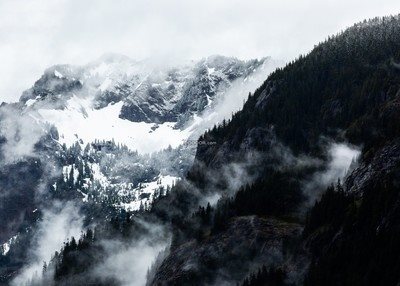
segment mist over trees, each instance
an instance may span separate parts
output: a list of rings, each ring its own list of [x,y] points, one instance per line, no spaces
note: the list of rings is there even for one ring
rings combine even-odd
[[[199,139],[195,159],[179,149],[168,148],[152,155],[141,155],[114,141],[97,141],[83,147],[78,142],[70,147],[62,146],[57,161],[62,168],[62,174],[50,188],[49,197],[61,200],[89,201],[82,208],[86,216],[85,229],[80,236],[70,238],[28,283],[28,285],[123,285],[127,284],[170,285],[397,285],[400,280],[399,186],[400,172],[400,116],[399,109],[400,91],[400,16],[373,19],[359,23],[319,44],[310,52],[272,73],[256,91],[250,94],[242,109],[204,133]],[[143,193],[141,184],[155,178],[164,172],[184,177],[170,188],[161,187],[152,193]],[[339,172],[332,167],[335,152],[329,152],[339,145],[347,150],[345,161],[338,166],[347,168]],[[140,200],[140,207],[134,211],[114,206],[131,201],[136,194]],[[99,170],[108,180],[95,179]],[[6,264],[9,257],[1,258],[0,262]],[[135,169],[138,163],[147,168]],[[140,254],[144,256],[143,261],[136,259]],[[125,197],[119,193],[127,190]]]

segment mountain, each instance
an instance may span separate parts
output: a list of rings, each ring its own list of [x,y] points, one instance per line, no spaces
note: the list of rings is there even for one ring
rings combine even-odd
[[[155,167],[155,174],[159,174],[160,161],[147,165],[147,157],[113,141],[97,141],[82,148],[78,140],[83,136],[77,133],[78,144],[60,146],[54,127],[48,129],[48,140],[42,140],[39,145],[48,155],[59,152],[65,177],[60,177],[50,196],[84,193],[83,200],[95,198],[93,208],[84,203],[85,218],[97,217],[96,221],[89,220],[84,231],[65,242],[51,257],[35,266],[42,274],[33,275],[30,267],[20,272],[14,282],[27,281],[31,285],[247,285],[398,285],[400,264],[399,201],[399,155],[400,37],[400,16],[371,19],[355,25],[317,45],[310,53],[274,71],[253,93],[249,94],[243,108],[213,127],[208,127],[198,139],[194,159],[172,188],[152,193],[153,199],[136,211],[110,208],[119,196],[111,196],[112,192],[123,192],[133,173],[127,165],[133,162]],[[211,76],[215,71],[236,70],[231,65],[227,68],[209,67],[206,60],[199,63],[207,68],[197,73],[199,79],[181,86],[178,97],[170,96],[161,83],[155,92],[147,82],[136,102],[124,95],[104,105],[99,103],[96,88],[90,110],[81,104],[75,110],[90,119],[92,113],[116,106],[120,118],[124,106],[134,106],[132,113],[141,114],[140,120],[154,120],[160,127],[171,122],[182,133],[192,124],[173,113],[183,107],[190,117],[200,111],[206,117],[213,113],[202,109],[213,92],[226,84]],[[89,85],[74,73],[68,81],[56,80],[56,90],[65,89],[65,100],[59,100],[58,92],[46,93],[47,88],[37,89],[46,104],[52,104],[51,112],[71,111],[71,103],[83,99],[76,93]],[[32,109],[32,116],[40,122],[41,99],[32,90],[22,96],[19,106],[24,110]],[[99,167],[104,176],[100,180],[112,185],[108,192],[83,192],[81,187],[92,184],[80,174],[95,176]],[[1,257],[10,277],[18,265],[15,253],[23,247],[11,247],[8,255]],[[171,160],[180,149],[169,148],[163,156]],[[138,187],[130,196],[148,196]],[[130,124],[135,124],[138,117],[122,117]],[[193,105],[184,103],[191,98],[203,98]],[[36,236],[39,245],[47,241],[46,236]],[[57,70],[56,78],[62,78],[66,72]],[[140,103],[141,98],[151,100],[151,105]],[[244,75],[248,69],[244,68],[237,74]],[[198,90],[204,91],[201,96],[195,96]],[[230,78],[225,72],[220,78]],[[144,190],[152,183],[147,181]],[[156,183],[166,178],[158,177]]]
[[[153,201],[158,197],[167,194],[172,186],[183,177],[194,159],[197,137],[207,128],[232,112],[242,104],[242,95],[235,92],[237,88],[249,91],[259,84],[260,74],[268,73],[277,64],[269,58],[246,61],[220,56],[214,56],[174,67],[153,66],[147,61],[138,62],[120,55],[106,55],[96,61],[83,66],[59,65],[49,68],[33,86],[22,94],[19,102],[0,106],[0,158],[0,189],[3,194],[0,206],[0,216],[5,222],[0,233],[0,262],[2,279],[7,280],[26,263],[28,249],[40,233],[40,225],[49,209],[59,202],[74,202],[86,226],[107,220],[122,212],[134,213],[149,210]],[[226,109],[225,100],[238,102]],[[219,113],[221,104],[225,110]]]
[[[152,284],[157,286],[165,277],[161,275],[170,271],[178,273],[169,278],[171,284],[202,285],[202,278],[214,282],[230,278],[232,284],[242,282],[246,285],[288,285],[296,284],[315,285],[398,285],[399,273],[398,177],[399,120],[398,104],[400,92],[399,47],[400,16],[375,19],[358,24],[318,45],[308,54],[275,71],[248,99],[242,110],[234,115],[230,121],[205,133],[198,141],[215,142],[215,144],[198,144],[195,162],[187,177],[205,194],[227,191],[231,177],[220,176],[226,165],[246,163],[243,158],[250,157],[252,162],[262,161],[258,163],[256,180],[238,190],[231,198],[223,198],[206,216],[208,222],[187,231],[180,223],[177,227],[185,233],[171,250],[171,254],[159,265]],[[197,253],[206,243],[218,247],[231,238],[239,236],[238,240],[242,241],[236,221],[240,219],[259,219],[272,217],[279,221],[263,233],[279,233],[279,225],[290,222],[304,228],[302,233],[293,233],[289,239],[264,239],[264,245],[252,249],[254,242],[249,234],[248,244],[238,243],[229,247],[234,256],[215,264],[210,263],[214,258],[211,252],[203,255],[196,266],[187,267],[195,257],[189,253]],[[340,156],[349,157],[346,176],[332,176],[336,164],[345,159]],[[277,284],[274,275],[263,275],[261,270],[263,266],[273,272],[280,271],[283,275]],[[241,258],[251,254],[252,265],[243,263]],[[264,253],[274,249],[275,254],[263,259]],[[201,208],[198,215],[200,222],[205,215]],[[255,172],[245,164],[247,169],[246,176]],[[234,235],[229,231],[233,226],[236,230]],[[227,269],[226,264],[236,266]],[[357,157],[357,149],[362,153]]]
[[[81,139],[86,143],[96,140],[114,140],[142,153],[149,153],[169,147],[177,147],[194,132],[194,126],[190,126],[191,123],[199,124],[198,120],[205,111],[210,110],[217,104],[234,84],[241,82],[246,85],[253,81],[256,74],[265,72],[276,64],[269,58],[246,61],[220,56],[213,56],[199,61],[172,67],[153,67],[145,61],[137,62],[125,57],[113,55],[103,57],[96,61],[83,66],[58,65],[47,69],[42,77],[28,90],[23,93],[20,102],[35,120],[44,121],[54,125],[60,134],[60,142],[71,146],[77,139]]]

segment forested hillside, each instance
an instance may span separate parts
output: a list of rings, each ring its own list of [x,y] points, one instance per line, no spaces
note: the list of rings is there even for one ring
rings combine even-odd
[[[400,168],[400,16],[373,19],[357,24],[319,44],[308,54],[275,71],[248,99],[241,110],[228,120],[208,131],[199,138],[195,162],[185,178],[166,194],[155,199],[148,211],[134,214],[124,213],[110,222],[86,234],[67,243],[44,270],[44,278],[54,277],[57,285],[85,285],[88,280],[97,285],[111,285],[119,279],[96,280],[89,269],[107,254],[103,241],[113,236],[132,243],[140,243],[144,222],[165,226],[166,233],[171,233],[170,241],[146,276],[149,285],[398,285],[400,278],[400,190],[399,186]],[[331,172],[334,154],[331,150],[343,145],[346,150],[361,150],[361,155],[349,163],[343,175]]]
[[[233,162],[241,162],[245,154],[257,151],[263,157],[258,178],[251,185],[240,189],[232,199],[221,199],[213,211],[199,210],[198,215],[207,223],[211,221],[211,232],[204,231],[200,237],[212,239],[214,230],[224,231],[235,218],[252,215],[259,217],[276,217],[284,221],[290,220],[306,226],[301,237],[293,236],[290,248],[282,246],[282,252],[289,256],[277,263],[281,270],[289,272],[285,283],[303,284],[302,274],[306,273],[304,282],[308,285],[396,285],[398,281],[399,253],[396,245],[399,240],[398,229],[398,171],[399,158],[398,154],[400,77],[400,21],[399,17],[386,17],[360,23],[316,46],[311,53],[298,59],[273,73],[255,93],[250,95],[242,110],[233,116],[231,120],[207,132],[198,140],[217,144],[199,144],[196,157],[197,161],[187,176],[206,193],[210,191],[210,173],[219,178],[218,171]],[[342,184],[335,183],[310,210],[303,215],[310,194],[321,194],[324,190],[318,186],[305,192],[303,181],[328,165],[289,165],[286,156],[282,156],[282,150],[297,158],[310,157],[327,161],[326,140],[361,146],[362,152],[357,166]],[[309,259],[311,263],[310,268],[304,272],[296,266]],[[200,230],[208,229],[201,225]],[[208,213],[213,213],[210,220]],[[224,184],[224,178],[219,183]]]

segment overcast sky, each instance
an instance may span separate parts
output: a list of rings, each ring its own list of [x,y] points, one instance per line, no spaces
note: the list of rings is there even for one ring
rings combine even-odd
[[[277,59],[288,60],[308,51],[318,42],[352,24],[365,18],[400,13],[400,0],[240,0],[114,0],[0,0],[0,101],[16,101],[23,90],[29,88],[40,75],[46,67],[60,63],[84,64],[108,52],[124,54],[134,59],[155,58],[160,60],[184,58],[195,59],[214,54],[222,54],[246,59],[256,57],[271,56]]]

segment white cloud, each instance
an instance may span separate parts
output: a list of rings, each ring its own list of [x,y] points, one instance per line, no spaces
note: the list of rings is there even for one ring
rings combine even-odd
[[[114,277],[122,286],[140,286],[146,284],[146,276],[147,272],[154,262],[159,252],[167,246],[167,242],[160,244],[152,245],[144,241],[135,242],[133,245],[127,245],[119,241],[109,241],[106,246],[106,250],[108,254],[108,258],[95,269],[94,275],[97,277],[102,277],[107,278]]]
[[[214,124],[221,123],[225,119],[227,120],[231,118],[233,113],[235,113],[243,108],[243,104],[247,100],[249,93],[253,93],[266,79],[270,73],[274,71],[276,68],[284,66],[284,62],[271,59],[267,59],[265,63],[244,80],[240,78],[234,81],[230,87],[223,93],[222,97],[217,99],[213,107],[205,110],[202,114],[200,118],[196,118],[195,123],[193,123],[197,130],[192,135],[192,137],[198,137],[207,129],[212,128]]]
[[[0,136],[3,136],[7,141],[1,146],[0,151],[4,155],[4,159],[0,164],[8,164],[19,160],[26,156],[35,156],[34,150],[34,146],[45,133],[45,126],[42,126],[36,123],[33,118],[25,114],[21,114],[17,109],[10,106],[6,106],[0,109]]]
[[[146,276],[148,271],[156,261],[157,257],[170,243],[170,239],[166,233],[166,229],[159,225],[150,224],[143,221],[138,221],[148,232],[145,236],[138,240],[134,240],[129,242],[124,242],[117,240],[105,240],[101,242],[107,254],[107,258],[96,266],[91,274],[104,279],[113,278],[117,280],[122,286],[137,286],[146,285]]]
[[[11,285],[22,285],[36,274],[37,275],[41,274],[43,263],[44,261],[48,262],[55,251],[59,251],[67,239],[72,237],[79,238],[83,229],[83,218],[79,212],[79,208],[70,202],[67,203],[55,202],[53,208],[45,210],[43,213],[43,218],[39,225],[35,238],[31,247],[29,262],[27,266],[23,268],[19,275],[12,281]]]
[[[325,170],[315,173],[311,179],[311,180],[304,182],[303,188],[305,193],[308,197],[306,204],[311,205],[315,202],[326,189],[330,184],[336,184],[339,179],[342,183],[351,169],[357,161],[361,153],[361,151],[359,147],[343,143],[331,143],[328,147],[327,152],[329,161]]]
[[[98,0],[81,1],[77,0],[40,0],[36,1],[22,0],[2,0],[0,4],[0,66],[0,101],[9,101],[16,100],[22,91],[32,85],[46,67],[59,63],[81,64],[94,59],[106,52],[113,52],[125,54],[135,59],[153,57],[162,59],[199,58],[212,54],[220,54],[236,56],[240,58],[251,58],[271,55],[275,58],[290,59],[311,49],[317,42],[357,21],[374,16],[391,14],[400,12],[400,2],[396,0],[371,0],[367,1],[355,0],[320,1],[316,0],[273,0],[269,1],[255,0],[240,1],[236,0],[170,0],[136,1],[118,0],[114,1]]]
[[[352,146],[344,144],[333,143],[330,147],[329,151],[329,155],[331,158],[328,168],[325,172],[322,173],[320,180],[326,184],[332,183],[340,179],[342,180],[348,172],[352,162],[357,160],[361,152],[360,152],[359,148]]]

